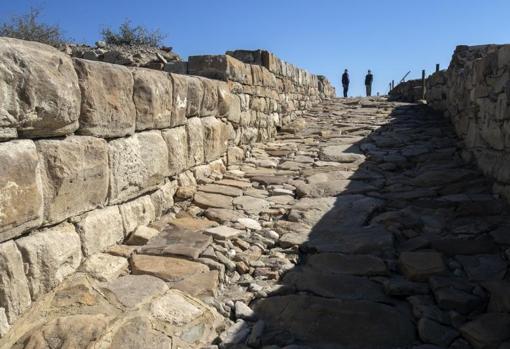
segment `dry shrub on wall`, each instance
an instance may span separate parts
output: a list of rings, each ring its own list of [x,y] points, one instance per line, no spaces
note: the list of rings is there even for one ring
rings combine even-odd
[[[61,28],[57,25],[50,25],[40,22],[41,9],[37,8],[31,8],[27,14],[17,16],[12,16],[8,22],[1,24],[0,29],[0,36],[10,37],[13,38],[39,42],[51,45],[57,47],[63,44],[67,41],[63,36]]]
[[[125,20],[119,27],[117,31],[115,31],[108,27],[103,29],[101,32],[102,38],[107,44],[116,45],[139,46],[144,46],[157,47],[161,46],[163,41],[166,37],[166,35],[162,34],[159,29],[152,31],[143,26],[133,26],[130,20]]]

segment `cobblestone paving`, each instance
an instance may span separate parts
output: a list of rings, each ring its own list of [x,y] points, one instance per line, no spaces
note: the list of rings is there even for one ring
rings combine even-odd
[[[329,100],[281,131],[273,142],[256,145],[242,164],[229,166],[224,173],[215,173],[200,182],[191,201],[180,201],[174,211],[152,227],[140,227],[130,239],[130,243],[108,251],[98,263],[120,269],[113,257],[129,257],[129,269],[120,278],[94,274],[93,262],[87,273],[77,275],[53,293],[17,327],[9,338],[14,348],[302,348],[422,348],[510,348],[510,283],[507,271],[510,248],[510,215],[506,202],[491,193],[492,184],[468,160],[445,117],[428,112],[423,106],[372,99]],[[189,197],[189,187],[176,196]]]

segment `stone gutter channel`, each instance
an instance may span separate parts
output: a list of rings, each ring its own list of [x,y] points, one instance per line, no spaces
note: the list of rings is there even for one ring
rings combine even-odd
[[[179,187],[174,208],[159,220],[147,226],[138,226],[125,242],[87,260],[81,271],[67,278],[64,283],[35,303],[0,342],[3,348],[264,348],[268,349],[343,348],[497,348],[510,348],[510,285],[508,273],[510,212],[506,201],[491,193],[491,183],[473,164],[465,161],[450,122],[418,105],[371,99],[328,100],[281,129],[274,141],[253,144],[249,155],[242,163],[221,167],[200,179],[196,187]]]

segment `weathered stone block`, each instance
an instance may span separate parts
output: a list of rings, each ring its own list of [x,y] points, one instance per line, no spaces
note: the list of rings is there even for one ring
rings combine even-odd
[[[17,128],[20,135],[27,137],[55,136],[68,134],[74,132],[78,127],[78,119],[80,112],[80,91],[78,85],[78,79],[71,60],[67,55],[50,46],[39,43],[2,37],[0,41],[0,93],[2,97],[0,101],[0,127],[10,127]]]
[[[187,167],[190,167],[204,163],[204,128],[201,119],[197,118],[190,118],[187,123],[186,127],[188,142],[188,158]]]
[[[205,161],[210,162],[219,158],[226,152],[228,143],[228,134],[226,124],[213,117],[207,117],[202,119],[202,123],[204,131],[204,141]]]
[[[177,125],[176,120],[172,120],[173,108],[173,83],[169,74],[163,72],[147,69],[138,68],[133,70],[134,87],[133,98],[136,110],[136,130],[140,130],[171,127]]]
[[[137,199],[119,206],[119,208],[125,232],[128,234],[134,231],[139,225],[146,226],[155,221],[156,213],[155,208],[151,200],[150,196],[144,196]]]
[[[204,116],[214,116],[218,114],[218,102],[219,104],[218,95],[218,85],[217,81],[212,80],[204,78],[201,79],[203,86],[204,90],[204,94],[199,115],[203,117]]]
[[[74,63],[79,79],[79,83],[81,91],[81,104],[80,127],[78,131],[80,134],[96,136],[106,138],[120,137],[133,134],[135,129],[136,113],[135,106],[133,102],[133,78],[129,69],[123,66],[99,62],[90,61],[79,59],[74,59]]]
[[[0,242],[10,239],[17,236],[30,229],[40,226],[42,222],[43,214],[43,194],[40,173],[40,165],[35,145],[32,141],[26,140],[17,140],[0,144]]]
[[[151,195],[151,199],[155,210],[155,214],[156,218],[160,217],[167,212],[173,207],[174,203],[174,196],[177,190],[178,185],[176,180],[168,182],[164,185],[158,190]]]
[[[65,277],[76,271],[81,262],[82,256],[80,237],[76,232],[74,225],[68,223],[64,223],[54,227],[20,239],[16,241],[24,262],[27,266],[27,278],[32,297],[35,300],[61,283]]]
[[[188,71],[190,75],[197,75],[213,79],[227,81],[231,80],[237,82],[249,85],[252,83],[252,79],[250,66],[228,55],[206,55],[202,56],[189,56]]]
[[[173,105],[174,107],[172,116],[172,120],[174,120],[175,125],[181,125],[185,124],[186,120],[186,116],[188,100],[188,81],[187,77],[183,75],[171,74],[171,76],[173,83]]]
[[[78,231],[82,244],[82,250],[85,256],[89,256],[96,253],[105,251],[108,248],[120,242],[124,239],[124,228],[122,218],[118,206],[112,206],[104,209],[95,210],[85,215],[77,225]]]
[[[98,138],[85,136],[72,136],[62,140],[43,140],[35,142],[41,157],[45,207],[45,222],[50,224],[62,221],[69,217],[75,216],[98,207],[105,202],[108,190],[108,147],[106,141]]]
[[[162,136],[166,143],[168,148],[168,157],[169,175],[174,175],[179,173],[187,169],[188,159],[188,139],[187,132],[185,127],[178,127],[162,131]]]
[[[204,87],[200,78],[196,77],[186,76],[188,92],[187,93],[187,107],[186,116],[189,117],[200,116],[201,108],[204,97]]]
[[[11,324],[31,305],[31,299],[28,284],[23,268],[23,262],[21,254],[12,240],[4,243],[0,244],[0,306],[4,308],[8,319]]]
[[[109,143],[110,175],[110,203],[119,203],[140,195],[155,188],[169,175],[168,148],[159,131],[146,131],[127,138],[114,140]]]

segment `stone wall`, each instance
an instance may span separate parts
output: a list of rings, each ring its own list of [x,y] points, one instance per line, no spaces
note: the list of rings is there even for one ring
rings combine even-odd
[[[296,68],[272,56],[268,67],[244,63],[231,56],[211,56],[193,57],[189,63],[190,72],[201,76],[182,75],[74,58],[46,45],[0,37],[0,332],[14,322],[36,300],[78,269],[87,258],[125,240],[139,226],[147,225],[171,209],[177,192],[180,199],[191,199],[196,182],[208,182],[208,177],[221,176],[227,164],[241,160],[252,142],[269,140],[277,129],[320,101],[335,94],[328,81]]]
[[[510,45],[485,45],[481,46],[457,46],[448,69],[436,73],[427,78],[426,89],[426,99],[429,106],[435,110],[444,113],[452,122],[458,135],[462,139],[467,155],[473,157],[485,174],[495,180],[495,191],[503,195],[510,201],[510,168],[507,164],[510,160]]]
[[[423,94],[422,79],[416,79],[414,80],[410,80],[399,84],[392,89],[389,93],[389,99],[393,101],[411,102],[415,102],[419,100],[423,99]]]

